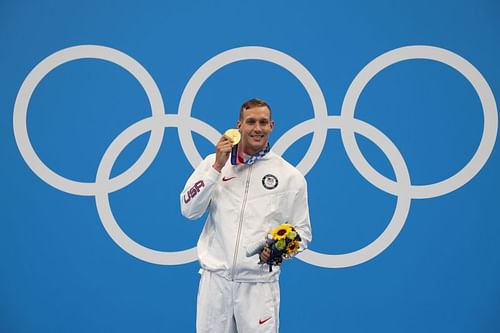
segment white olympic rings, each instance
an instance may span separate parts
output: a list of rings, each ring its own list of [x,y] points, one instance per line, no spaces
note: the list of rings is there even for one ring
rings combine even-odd
[[[497,136],[498,118],[495,98],[486,80],[472,64],[455,53],[441,48],[428,46],[410,46],[398,48],[380,55],[363,68],[352,82],[345,96],[340,116],[329,116],[322,91],[313,76],[300,62],[286,54],[276,50],[257,46],[236,48],[220,53],[205,63],[193,74],[182,94],[177,114],[165,114],[161,94],[153,78],[140,64],[128,55],[108,47],[92,45],[81,45],[60,50],[41,61],[27,76],[19,90],[14,107],[13,123],[15,139],[22,156],[33,172],[48,184],[67,193],[95,196],[98,213],[105,229],[116,244],[133,256],[150,263],[165,265],[175,265],[196,261],[196,247],[180,251],[158,251],[142,246],[127,236],[119,226],[113,215],[109,201],[109,194],[128,185],[142,175],[154,160],[162,142],[164,127],[177,127],[181,145],[194,169],[202,160],[192,138],[193,130],[215,144],[221,134],[211,126],[191,116],[191,109],[198,90],[210,76],[225,65],[244,60],[261,60],[277,64],[290,72],[301,82],[309,95],[313,106],[314,118],[293,127],[280,137],[272,148],[278,154],[282,154],[297,140],[313,132],[311,146],[296,167],[305,175],[312,169],[323,150],[328,129],[339,129],[348,156],[355,167],[365,179],[378,188],[397,197],[397,203],[392,219],[379,237],[365,247],[350,253],[336,255],[319,253],[309,249],[297,256],[302,260],[317,266],[332,268],[348,267],[366,262],[384,251],[396,238],[406,222],[412,199],[432,198],[452,192],[470,181],[482,168],[491,154]],[[483,134],[477,151],[464,168],[449,178],[434,184],[416,186],[411,184],[409,172],[404,159],[394,143],[376,128],[354,117],[356,103],[365,86],[378,72],[395,63],[413,59],[428,59],[443,63],[457,70],[472,84],[480,99],[484,115]],[[43,163],[34,150],[29,139],[26,121],[29,101],[38,84],[50,71],[67,62],[85,58],[96,58],[117,64],[131,73],[144,88],[152,108],[152,116],[141,120],[127,128],[114,139],[104,154],[98,167],[95,182],[88,183],[71,180],[56,174]],[[396,181],[390,180],[376,171],[364,158],[355,139],[355,132],[362,135],[377,145],[387,156],[395,172]],[[112,168],[120,152],[134,139],[148,131],[152,132],[144,152],[130,168],[114,178],[110,178]]]

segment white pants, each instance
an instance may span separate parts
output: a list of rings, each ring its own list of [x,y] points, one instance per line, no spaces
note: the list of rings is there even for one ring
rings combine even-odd
[[[280,295],[278,282],[263,283],[259,282],[236,282],[227,280],[211,272],[203,270],[201,275],[198,293],[196,327],[197,333],[277,333],[279,328],[279,311]]]

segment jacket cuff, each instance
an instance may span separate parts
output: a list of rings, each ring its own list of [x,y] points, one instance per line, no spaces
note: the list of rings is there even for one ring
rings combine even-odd
[[[218,179],[219,178],[221,173],[220,173],[211,166],[210,165],[207,175],[207,179],[212,182],[215,183]]]

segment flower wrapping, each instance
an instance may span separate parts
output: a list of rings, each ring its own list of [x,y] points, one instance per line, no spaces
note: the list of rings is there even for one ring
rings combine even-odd
[[[280,265],[284,259],[289,259],[298,251],[300,244],[301,240],[300,236],[293,226],[285,223],[277,227],[272,229],[266,241],[266,245],[271,251],[270,257],[267,263],[269,266],[269,270],[271,273],[273,265]]]

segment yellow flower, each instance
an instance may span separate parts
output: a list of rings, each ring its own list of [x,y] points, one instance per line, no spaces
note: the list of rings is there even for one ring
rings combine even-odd
[[[292,229],[290,225],[288,224],[283,224],[277,227],[272,230],[272,235],[273,239],[278,240],[280,240],[286,238],[288,234]]]
[[[289,243],[286,250],[287,254],[292,254],[297,252],[299,247],[300,243],[299,241],[293,241]]]

